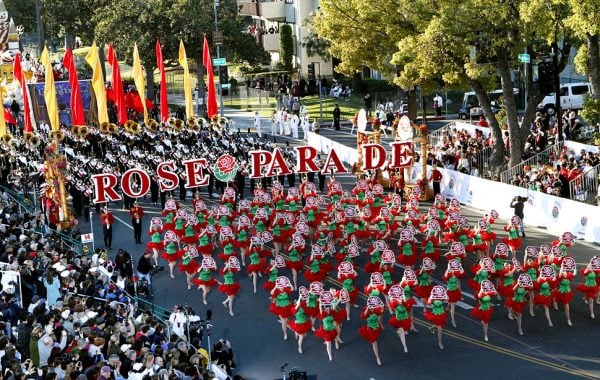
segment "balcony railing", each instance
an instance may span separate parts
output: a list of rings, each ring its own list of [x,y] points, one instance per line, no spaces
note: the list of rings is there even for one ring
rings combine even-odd
[[[278,21],[286,21],[286,6],[293,6],[293,0],[260,1],[247,1],[238,0],[239,11],[240,15],[259,17],[269,20]]]
[[[279,35],[278,33],[274,33],[272,34],[265,34],[260,37],[262,37],[263,47],[266,51],[279,51],[280,49],[280,42]]]

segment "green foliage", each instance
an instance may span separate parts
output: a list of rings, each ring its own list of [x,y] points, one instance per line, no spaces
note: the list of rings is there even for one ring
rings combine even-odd
[[[294,41],[292,33],[292,27],[288,24],[284,24],[280,26],[279,35],[280,33],[280,66],[282,70],[291,71],[293,68],[293,47]]]
[[[583,109],[580,113],[581,117],[590,125],[595,125],[600,122],[600,98],[594,99],[590,96],[585,98],[583,105]]]
[[[5,6],[8,12],[9,17],[13,18],[15,25],[23,25],[26,34],[35,34],[36,30],[35,7],[35,0],[4,0]]]
[[[390,81],[371,79],[363,79],[361,85],[360,92],[364,93],[389,92],[398,90],[397,86],[389,82]]]

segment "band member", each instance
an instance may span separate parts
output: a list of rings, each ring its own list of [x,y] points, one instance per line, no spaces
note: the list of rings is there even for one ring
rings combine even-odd
[[[109,212],[108,207],[105,207],[100,215],[100,219],[102,223],[103,227],[103,235],[105,247],[110,251],[112,244],[112,226],[115,222],[115,218],[111,212]]]
[[[143,208],[139,206],[137,201],[134,201],[133,205],[130,209],[130,214],[134,231],[134,240],[136,244],[141,244],[142,224],[142,218],[144,214]]]

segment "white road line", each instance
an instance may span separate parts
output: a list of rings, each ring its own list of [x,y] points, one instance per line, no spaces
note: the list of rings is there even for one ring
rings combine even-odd
[[[133,226],[129,224],[120,218],[116,216],[114,216],[116,220],[120,221],[122,223],[130,229],[133,230]]]

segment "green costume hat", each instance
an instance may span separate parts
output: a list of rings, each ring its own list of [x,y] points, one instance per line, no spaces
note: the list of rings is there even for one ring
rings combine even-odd
[[[294,212],[298,211],[297,205],[295,201],[294,202],[293,200],[289,202],[289,208],[288,206],[289,211]]]
[[[227,254],[232,254],[234,248],[232,244],[228,244],[226,245],[225,245],[223,249],[224,249],[224,253]]]
[[[177,247],[175,243],[174,242],[170,242],[166,247],[166,253],[169,254],[173,254],[177,251]]]

